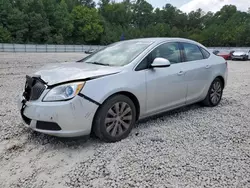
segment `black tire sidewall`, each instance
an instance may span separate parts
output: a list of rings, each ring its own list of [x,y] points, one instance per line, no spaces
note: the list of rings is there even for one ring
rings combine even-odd
[[[135,124],[136,120],[136,109],[134,104],[131,99],[124,95],[115,95],[106,100],[102,105],[98,111],[95,118],[95,124],[94,126],[96,130],[94,131],[99,133],[97,133],[97,135],[99,138],[108,142],[114,142],[119,141],[127,137],[131,131]],[[130,107],[132,111],[132,121],[130,126],[128,130],[121,135],[116,137],[112,137],[106,130],[105,119],[108,111],[116,102],[126,102]]]

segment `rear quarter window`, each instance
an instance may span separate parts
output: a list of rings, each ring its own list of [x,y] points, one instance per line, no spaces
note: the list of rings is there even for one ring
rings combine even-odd
[[[204,48],[200,47],[200,49],[205,59],[209,58],[210,57],[210,53],[206,50]]]
[[[200,60],[204,59],[203,55],[200,49],[197,45],[188,43],[182,43],[184,50],[186,58],[186,61],[193,61]]]

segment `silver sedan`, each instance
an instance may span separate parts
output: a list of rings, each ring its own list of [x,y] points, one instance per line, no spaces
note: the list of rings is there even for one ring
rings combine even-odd
[[[96,52],[77,62],[62,63],[45,66],[33,75],[27,75],[24,90],[21,96],[18,104],[22,118],[26,126],[36,131],[47,134],[63,137],[72,137],[88,135],[92,132],[101,139],[108,142],[115,142],[127,137],[137,120],[167,111],[194,103],[201,102],[205,105],[211,107],[217,106],[220,103],[227,80],[227,62],[222,58],[210,53],[206,47],[194,41],[180,38],[148,38],[123,41],[112,44]]]
[[[249,51],[245,51],[244,50],[240,51],[237,51],[233,52],[232,56],[232,60],[248,60],[250,57],[250,49]]]

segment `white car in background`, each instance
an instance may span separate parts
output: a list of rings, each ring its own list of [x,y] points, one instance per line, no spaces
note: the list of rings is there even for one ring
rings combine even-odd
[[[238,59],[243,60],[248,60],[250,57],[250,50],[246,51],[242,51],[244,50],[240,51],[235,51],[232,55],[232,60],[240,60]]]

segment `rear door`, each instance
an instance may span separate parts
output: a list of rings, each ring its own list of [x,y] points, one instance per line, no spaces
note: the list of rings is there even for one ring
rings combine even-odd
[[[194,44],[188,43],[181,43],[181,44],[185,59],[185,63],[182,64],[185,68],[186,72],[185,77],[186,82],[187,80],[187,94],[186,99],[187,103],[192,103],[203,99],[207,92],[207,88],[208,88],[210,84],[209,82],[212,72],[211,62],[209,62],[209,52],[208,52],[204,49]]]

